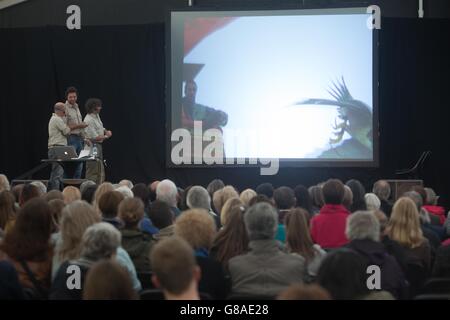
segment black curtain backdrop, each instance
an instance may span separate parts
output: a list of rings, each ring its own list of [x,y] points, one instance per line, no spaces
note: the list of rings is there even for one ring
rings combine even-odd
[[[104,144],[104,152],[107,163],[107,179],[114,182],[126,177],[135,182],[147,182],[168,177],[183,187],[193,184],[207,184],[212,178],[219,178],[240,188],[253,187],[266,180],[277,186],[284,185],[294,186],[300,183],[310,185],[335,176],[343,180],[358,178],[369,188],[378,178],[396,178],[395,170],[411,167],[423,151],[432,150],[421,177],[446,199],[450,186],[448,165],[449,153],[448,133],[450,76],[450,20],[383,18],[380,34],[379,94],[380,150],[380,168],[281,168],[277,176],[260,176],[258,168],[186,169],[165,167],[165,33],[164,24],[84,27],[78,31],[70,31],[63,27],[54,26],[18,29],[0,29],[0,149],[0,171],[12,179],[39,164],[47,152],[47,127],[54,103],[62,100],[65,88],[71,84],[79,89],[79,104],[84,115],[84,102],[90,97],[102,98],[104,106],[101,116],[106,127],[113,131],[113,138]],[[48,178],[49,171],[43,170],[36,178]]]

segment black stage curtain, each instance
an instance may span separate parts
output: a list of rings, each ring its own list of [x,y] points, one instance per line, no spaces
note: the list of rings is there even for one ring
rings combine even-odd
[[[112,139],[105,143],[104,150],[108,165],[107,178],[111,181],[128,178],[135,182],[145,182],[166,177],[172,178],[182,187],[192,184],[205,184],[217,177],[240,188],[253,187],[266,180],[278,185],[314,184],[334,176],[341,179],[358,178],[368,187],[378,178],[395,178],[395,170],[411,166],[425,149],[433,151],[421,178],[445,197],[450,188],[448,132],[450,76],[450,20],[440,20],[384,18],[380,35],[380,87],[379,91],[380,105],[380,168],[281,168],[277,176],[260,176],[258,168],[186,169],[165,167],[165,33],[163,24],[146,25],[85,27],[78,31],[70,31],[63,27],[48,27],[0,30],[1,49],[0,54],[0,171],[13,178],[37,165],[47,152],[47,126],[55,101],[62,101],[65,88],[71,84],[79,88],[79,103],[84,114],[84,102],[90,97],[102,98],[104,106],[101,116],[106,127],[114,132]],[[46,178],[47,172],[43,172],[41,178]]]

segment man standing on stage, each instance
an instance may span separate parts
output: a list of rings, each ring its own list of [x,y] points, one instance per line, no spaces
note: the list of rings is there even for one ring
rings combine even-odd
[[[76,87],[69,87],[66,91],[66,98],[65,109],[67,124],[71,131],[67,139],[68,141],[68,145],[73,146],[79,155],[84,146],[84,129],[88,125],[82,122],[82,118],[77,102],[77,95],[78,93]],[[80,163],[77,167],[74,174],[73,179],[80,179],[83,167],[83,163]]]
[[[105,179],[105,175],[103,161],[102,144],[105,139],[109,139],[112,135],[111,131],[105,129],[99,115],[102,108],[102,103],[100,99],[94,98],[89,98],[86,103],[85,106],[87,114],[85,117],[84,122],[88,125],[85,131],[86,138],[90,140],[93,144],[93,148],[97,148],[97,161],[87,163],[86,178],[99,184],[103,183]]]

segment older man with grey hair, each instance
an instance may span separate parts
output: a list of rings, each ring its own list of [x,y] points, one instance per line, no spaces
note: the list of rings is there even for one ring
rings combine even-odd
[[[249,253],[235,257],[229,260],[228,267],[231,276],[232,284],[232,296],[261,297],[274,297],[280,293],[285,288],[294,283],[302,283],[305,273],[305,259],[298,255],[291,255],[284,252],[275,238],[278,226],[278,216],[275,208],[271,205],[267,203],[257,203],[248,209],[244,216],[244,220],[250,241],[249,246],[251,250]]]
[[[124,179],[120,181],[119,184],[121,186],[125,186],[129,188],[131,190],[134,186],[134,185],[130,180]]]
[[[43,182],[39,180],[36,180],[32,182],[31,181],[31,185],[33,185],[37,187],[40,193],[40,196],[42,196],[46,194],[47,192],[47,188]]]
[[[174,182],[168,179],[165,179],[158,183],[156,189],[156,200],[159,200],[168,204],[169,205],[171,210],[174,215],[174,217],[178,217],[180,215],[180,211],[177,206],[177,201],[178,191],[176,186]]]
[[[390,217],[393,205],[389,200],[389,198],[391,194],[391,188],[389,182],[385,180],[379,180],[374,183],[372,192],[380,199],[380,204],[381,202],[380,208],[387,217]]]
[[[211,206],[211,200],[210,196],[208,192],[204,187],[200,186],[194,186],[189,189],[186,199],[187,206],[191,209],[195,209],[198,208],[207,210],[214,220],[216,224],[217,228],[220,228],[220,219],[218,215],[212,211]]]
[[[365,259],[366,267],[372,266],[376,266],[380,267],[381,273],[380,282],[382,290],[386,290],[393,294],[397,298],[401,298],[405,297],[407,285],[403,272],[396,259],[388,253],[385,247],[380,241],[380,225],[378,220],[374,214],[370,211],[357,211],[347,218],[346,235],[350,241],[347,245],[348,248],[352,249],[361,255]]]

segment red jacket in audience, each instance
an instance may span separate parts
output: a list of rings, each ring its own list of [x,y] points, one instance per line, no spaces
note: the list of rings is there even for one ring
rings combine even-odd
[[[337,205],[327,204],[323,206],[318,215],[314,216],[311,221],[311,235],[314,242],[318,244],[324,249],[341,247],[349,242],[345,234],[346,220],[350,213],[343,205]]]
[[[431,214],[438,216],[440,220],[441,225],[443,225],[445,221],[446,217],[445,216],[445,210],[444,208],[440,206],[430,205],[426,205],[422,207],[425,209]]]

